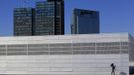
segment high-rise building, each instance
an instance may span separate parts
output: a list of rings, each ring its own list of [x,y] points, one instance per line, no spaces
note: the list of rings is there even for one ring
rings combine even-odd
[[[100,32],[99,25],[99,12],[97,11],[88,10],[80,9],[74,9],[73,12],[73,21],[72,19],[73,22],[71,26],[71,33],[74,34],[88,34],[99,33]]]
[[[32,8],[15,8],[14,11],[14,36],[29,36],[33,35],[33,31],[34,19],[34,9]]]
[[[49,1],[45,1],[37,2],[36,5],[36,9],[35,7],[36,12],[34,13],[36,13],[35,18],[35,27],[34,25],[35,32],[34,30],[35,35],[63,35],[64,33],[64,1],[62,0],[47,0]]]
[[[36,4],[36,6],[35,10],[31,8],[15,8],[14,11],[14,35],[17,36],[22,36],[39,35],[63,35],[64,33],[64,0],[48,0],[46,1],[37,2]]]

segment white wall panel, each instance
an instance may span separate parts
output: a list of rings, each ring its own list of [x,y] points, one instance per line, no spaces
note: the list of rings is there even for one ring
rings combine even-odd
[[[41,74],[62,75],[110,75],[112,70],[110,64],[113,63],[116,65],[116,75],[118,75],[122,72],[126,73],[126,75],[130,74],[129,73],[129,56],[128,49],[122,49],[121,45],[122,46],[127,46],[128,48],[128,45],[122,45],[121,42],[129,42],[129,38],[128,40],[129,35],[126,33],[121,33],[119,34],[94,34],[90,35],[86,34],[82,35],[69,35],[61,36],[63,35],[55,36],[37,36],[17,37],[0,37],[0,45],[2,45],[0,48],[3,52],[3,56],[1,53],[0,60],[0,74],[33,74],[37,75]],[[113,43],[118,43],[118,45],[109,45],[110,49],[105,48],[107,47],[106,43],[114,44]],[[16,50],[17,50],[19,54],[19,48],[25,53],[21,55],[17,54]],[[24,43],[24,47],[16,47],[17,45],[21,45],[23,46]],[[98,47],[104,47],[101,49],[105,49],[100,51]],[[9,52],[15,53],[14,54],[10,54],[9,56]],[[115,46],[120,47],[117,50]],[[123,54],[123,50],[127,52]],[[100,46],[96,44],[98,44],[103,44]],[[84,43],[85,44],[87,45],[85,47]],[[41,45],[43,46],[39,46],[39,44]],[[92,44],[91,46],[88,44]],[[41,53],[45,52],[44,53],[44,54]],[[11,46],[14,45],[13,47]]]

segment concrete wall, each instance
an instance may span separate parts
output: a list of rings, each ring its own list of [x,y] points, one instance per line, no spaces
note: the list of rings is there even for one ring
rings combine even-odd
[[[127,74],[125,75],[129,75],[129,67],[128,69],[129,63],[128,65],[129,61],[128,58],[129,58],[127,54],[122,55],[114,54],[107,54],[105,55],[49,55],[51,56],[46,55],[30,56],[0,56],[0,74],[46,74],[46,75],[50,74],[59,75],[59,74],[64,75],[110,75],[112,70],[111,69],[110,64],[113,63],[116,65],[116,71],[115,69],[116,75],[118,75],[122,72]]]

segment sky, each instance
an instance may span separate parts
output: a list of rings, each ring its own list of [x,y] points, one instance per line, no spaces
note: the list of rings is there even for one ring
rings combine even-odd
[[[71,20],[72,16],[72,10],[75,8],[85,9],[92,10],[96,10],[100,12],[100,32],[103,33],[113,33],[117,32],[118,33],[123,32],[127,32],[133,35],[134,35],[134,0],[65,0],[65,32],[66,34],[70,34],[71,30],[70,29]],[[25,0],[27,2],[24,2],[24,0],[4,0],[0,0],[0,36],[12,36],[13,34],[13,8],[24,7],[35,7],[35,1],[44,1],[42,0]]]

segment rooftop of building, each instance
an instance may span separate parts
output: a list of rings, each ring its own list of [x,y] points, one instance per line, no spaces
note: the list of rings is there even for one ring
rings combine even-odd
[[[130,35],[131,36],[133,40],[133,37],[128,33],[102,33],[98,34],[82,34],[66,35],[53,35],[37,36],[14,36],[4,37],[0,37],[0,44],[5,44],[3,43],[8,44],[6,43],[10,44],[14,43],[15,44],[19,44],[17,43],[21,44],[32,43],[32,44],[37,43],[47,43],[45,44],[50,43],[77,43],[82,42],[86,43],[87,41],[87,43],[92,42],[90,43],[95,42],[129,42]]]
[[[126,37],[130,36],[134,37],[132,35],[126,32],[122,32],[124,33],[102,33],[88,34],[73,34],[59,35],[49,35],[35,36],[5,36],[7,37],[3,36],[0,36],[0,38],[12,38],[10,37],[15,38],[22,38],[27,37],[25,38],[34,37],[32,38],[37,37],[69,37],[82,36],[80,37],[85,36],[95,37],[100,36],[101,38],[101,36],[105,37],[105,36],[109,37],[107,36],[111,37],[118,36],[126,36]]]
[[[95,10],[84,9],[74,8],[74,11],[84,11],[91,12],[95,12],[99,13],[99,11]]]

